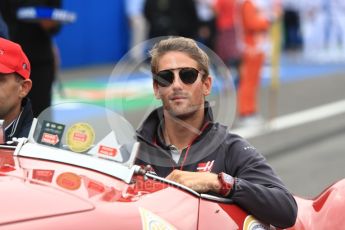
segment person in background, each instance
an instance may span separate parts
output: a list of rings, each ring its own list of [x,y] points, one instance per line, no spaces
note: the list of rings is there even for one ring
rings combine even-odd
[[[20,7],[38,7],[61,8],[61,0],[24,0],[20,1],[6,0],[0,0],[0,10],[9,29],[9,36],[11,40],[21,45],[24,51],[30,60],[32,69],[31,74],[31,80],[34,82],[33,87],[29,94],[32,104],[34,115],[36,117],[45,109],[51,105],[52,95],[52,87],[56,73],[55,58],[53,49],[52,36],[58,32],[60,28],[60,23],[50,20],[25,21],[17,19],[17,12]],[[39,82],[39,84],[35,84],[35,82]]]
[[[240,81],[238,91],[238,107],[239,119],[238,124],[241,126],[257,125],[263,122],[258,113],[257,97],[260,84],[261,69],[264,63],[267,40],[267,33],[270,26],[270,21],[275,19],[274,18],[268,19],[260,10],[256,4],[256,0],[240,0],[237,6],[239,11],[238,18],[240,25],[243,51],[242,52],[242,62],[240,72]]]
[[[162,101],[162,106],[150,113],[137,132],[137,136],[142,145],[136,164],[144,166],[150,165],[157,175],[181,184],[201,193],[212,193],[222,197],[231,198],[233,202],[263,222],[282,228],[291,227],[295,222],[297,214],[297,204],[293,197],[260,153],[244,139],[228,132],[226,126],[218,123],[213,120],[212,110],[205,97],[211,94],[212,78],[209,73],[209,57],[197,44],[194,40],[182,37],[175,37],[162,40],[156,44],[150,52],[151,56],[151,70],[153,78],[153,89],[155,97]]]
[[[326,44],[326,47],[329,51],[323,56],[329,59],[332,59],[336,61],[343,61],[345,58],[345,0],[330,0],[328,1],[324,0],[324,5],[326,4],[328,9],[328,13],[329,23],[324,23],[327,25],[329,34]]]
[[[326,24],[326,20],[327,14],[325,8],[325,2],[328,2],[328,0],[314,0],[312,1],[302,0],[301,14],[302,37],[303,39],[303,53],[304,57],[310,60],[319,60],[317,59],[323,60],[325,56],[324,52],[326,44],[326,28],[329,26]]]
[[[215,0],[196,0],[196,8],[199,21],[198,38],[197,40],[205,45],[212,50],[214,50],[215,43],[216,29],[216,18],[213,7],[214,5]]]
[[[215,50],[217,54],[227,66],[230,70],[236,87],[237,89],[239,82],[239,72],[241,61],[240,45],[239,36],[238,25],[236,13],[236,0],[215,0],[214,10],[216,14],[216,41]]]
[[[285,0],[281,3],[283,3],[284,13],[283,13],[284,35],[284,49],[290,51],[301,49],[302,45],[301,29],[300,10],[300,4],[299,0]]]
[[[0,37],[4,38],[8,38],[9,37],[8,33],[8,29],[6,24],[2,16],[0,11]]]
[[[196,6],[194,0],[146,0],[144,7],[144,15],[148,22],[149,26],[149,38],[155,38],[155,37],[172,35],[177,36],[182,36],[192,38],[197,38],[198,33],[198,29],[199,23],[196,10]]]
[[[30,100],[27,96],[32,87],[32,83],[30,79],[30,63],[27,57],[19,45],[6,39],[0,38],[0,120],[4,121],[3,125],[5,133],[5,141],[10,141],[14,137],[27,137],[32,123],[33,117]]]
[[[133,0],[129,1],[125,1],[125,11],[129,21],[130,29],[130,48],[132,48],[139,43],[144,41],[146,39],[147,35],[147,27],[145,18],[143,12],[144,4],[144,0]],[[131,57],[134,60],[140,60],[145,57],[144,56],[144,50],[139,47],[139,49],[134,49]]]

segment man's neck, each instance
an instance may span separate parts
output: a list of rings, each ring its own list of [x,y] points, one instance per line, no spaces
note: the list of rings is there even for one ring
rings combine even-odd
[[[182,120],[178,118],[174,117],[167,112],[165,113],[164,118],[165,123],[163,132],[166,144],[171,144],[175,146],[179,149],[183,149],[187,147],[196,137],[200,135],[202,126],[204,122],[204,111],[200,111],[199,114],[194,114],[196,115]]]
[[[5,122],[4,123],[4,127],[8,127],[19,115],[21,111],[21,107],[20,105],[15,108],[3,118]]]

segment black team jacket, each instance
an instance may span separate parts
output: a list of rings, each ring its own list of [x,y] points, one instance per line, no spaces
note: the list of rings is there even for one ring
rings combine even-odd
[[[23,137],[28,137],[28,136],[31,126],[33,120],[33,116],[30,99],[28,98],[24,98],[22,102],[22,109],[21,113],[14,123],[13,121],[13,123],[5,130],[6,141],[10,141],[14,137],[18,138]]]
[[[172,158],[171,152],[174,151],[174,147],[166,145],[162,134],[163,116],[163,111],[162,106],[152,112],[137,131],[137,137],[142,144],[138,159],[136,163],[140,165],[145,165],[150,164],[158,176],[165,177],[175,169],[190,171],[209,171],[215,173],[225,172],[235,178],[235,185],[229,196],[236,204],[262,221],[280,228],[286,228],[294,225],[297,215],[297,205],[294,198],[281,181],[267,162],[265,158],[251,145],[241,137],[227,131],[227,127],[218,123],[214,123],[211,109],[206,104],[205,109],[205,124],[200,135],[196,137],[191,144],[182,151],[177,164]]]

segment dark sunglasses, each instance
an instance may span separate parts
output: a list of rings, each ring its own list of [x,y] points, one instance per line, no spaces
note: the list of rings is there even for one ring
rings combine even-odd
[[[167,70],[163,70],[159,72],[153,76],[155,82],[156,81],[160,87],[167,87],[171,85],[174,81],[174,74],[173,69],[169,69]],[[180,68],[179,72],[179,76],[182,82],[189,85],[194,83],[196,81],[200,71],[194,68],[190,67],[183,67],[185,68]]]

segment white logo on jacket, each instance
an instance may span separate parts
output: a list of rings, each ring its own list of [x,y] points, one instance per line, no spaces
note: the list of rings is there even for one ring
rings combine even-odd
[[[198,163],[197,170],[199,172],[210,172],[212,170],[214,162],[214,159],[213,161],[209,161],[205,163]]]

